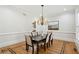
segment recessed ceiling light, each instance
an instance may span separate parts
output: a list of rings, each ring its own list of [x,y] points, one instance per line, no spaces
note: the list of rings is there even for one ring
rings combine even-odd
[[[66,7],[65,9],[64,7],[64,11],[67,11]]]

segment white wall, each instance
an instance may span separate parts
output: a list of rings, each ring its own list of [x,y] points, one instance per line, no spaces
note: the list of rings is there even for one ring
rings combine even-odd
[[[76,29],[76,41],[75,39],[76,46],[79,52],[79,9],[76,9],[75,12],[75,17]]]
[[[24,41],[24,34],[15,34],[19,32],[19,33],[24,32],[32,31],[32,17],[27,15],[25,16],[21,13],[16,10],[16,9],[9,6],[0,6],[0,47],[2,47],[10,45],[15,43]],[[13,35],[13,33],[14,33],[14,34]]]
[[[16,32],[20,32],[31,31],[32,29],[31,21],[32,23],[31,18],[31,17],[26,16],[28,15],[24,16],[23,14],[19,13],[16,11],[7,6],[0,6],[0,33],[7,33]]]
[[[50,20],[54,20],[52,21],[57,20],[59,20],[59,30],[53,31],[54,37],[54,38],[63,40],[68,41],[72,41],[73,42],[75,38],[75,21],[74,16],[75,18],[74,13],[74,11],[69,11],[71,12],[66,12],[60,15],[50,18],[48,19]]]

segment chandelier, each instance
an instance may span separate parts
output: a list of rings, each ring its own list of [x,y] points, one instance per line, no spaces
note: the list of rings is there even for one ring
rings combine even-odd
[[[42,9],[42,11],[41,16],[37,19],[32,22],[35,23],[39,25],[46,25],[47,24],[47,20],[48,19],[44,18],[43,13],[43,9],[44,5],[41,5]]]
[[[43,13],[43,9],[44,5],[41,5],[42,9],[42,13],[41,17],[39,17],[38,21],[37,19],[37,24],[39,24],[43,25],[47,24],[47,20],[44,18]]]

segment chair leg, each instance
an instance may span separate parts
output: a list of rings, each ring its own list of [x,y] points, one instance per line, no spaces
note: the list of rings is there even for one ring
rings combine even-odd
[[[42,43],[41,45],[41,49],[43,47]]]
[[[51,46],[53,44],[53,40],[51,40]]]
[[[29,46],[27,44],[26,46],[26,50],[28,51],[29,50]]]
[[[51,40],[49,40],[48,44],[50,48],[51,43],[50,45]]]
[[[44,43],[44,51],[46,51],[46,43]]]
[[[46,44],[48,49],[49,46],[49,43]]]
[[[34,54],[34,45],[32,48],[32,54]]]
[[[39,54],[39,43],[37,43],[37,54]]]

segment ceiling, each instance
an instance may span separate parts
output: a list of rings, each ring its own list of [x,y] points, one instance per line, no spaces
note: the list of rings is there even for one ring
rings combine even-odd
[[[45,5],[44,8],[43,12],[45,17],[48,17],[49,18],[53,16],[57,15],[61,13],[65,13],[63,12],[74,10],[76,7],[76,5]],[[22,12],[25,13],[25,14],[30,16],[37,17],[41,16],[42,10],[41,6],[39,5],[13,5],[15,6],[10,6],[16,8],[17,10]]]

